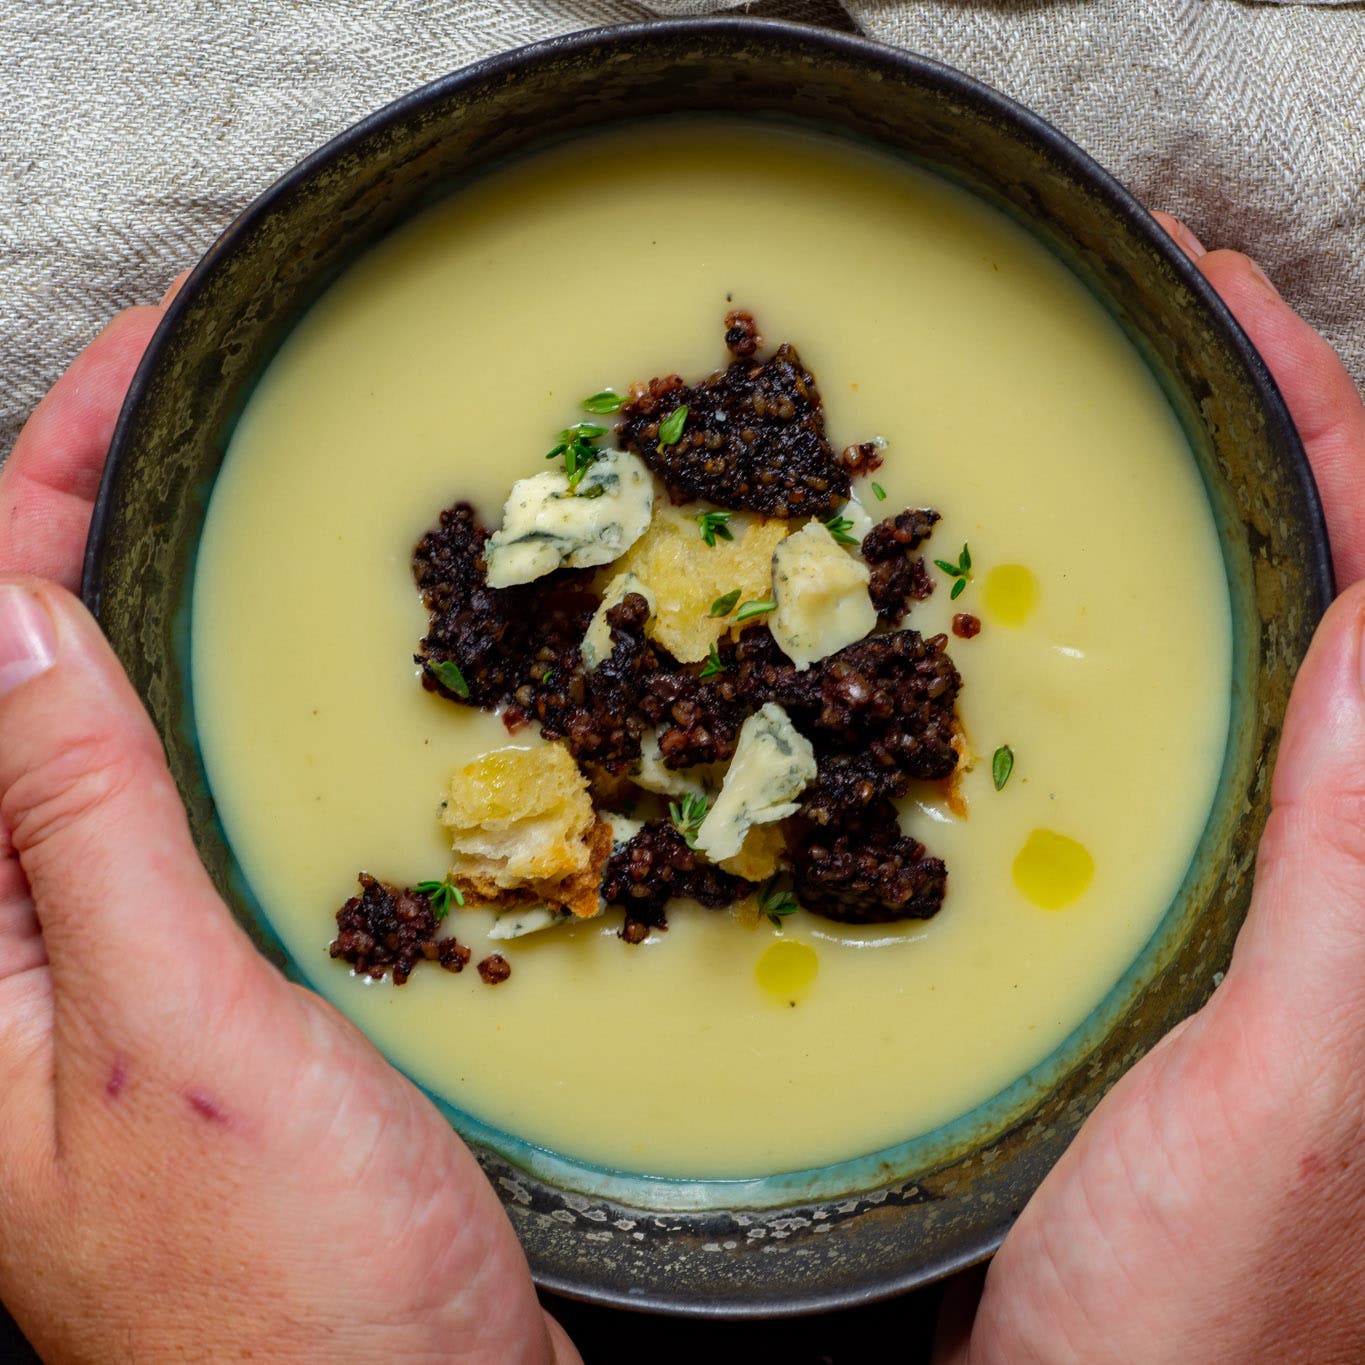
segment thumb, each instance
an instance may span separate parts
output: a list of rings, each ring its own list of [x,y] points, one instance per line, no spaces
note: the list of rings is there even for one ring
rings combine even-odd
[[[172,979],[193,991],[196,962],[227,968],[251,948],[220,902],[194,850],[181,803],[152,724],[93,619],[70,593],[38,579],[0,579],[0,815],[30,889],[50,963],[54,996],[56,1043],[60,1050],[65,1026],[91,1022],[91,1012],[146,1018]]]
[[[1239,967],[1274,968],[1278,990],[1303,994],[1294,1004],[1311,1014],[1326,1010],[1338,1012],[1353,997],[1365,1000],[1365,810],[1365,586],[1357,583],[1334,602],[1320,625],[1293,687],[1272,788],[1272,812],[1260,849],[1252,908],[1233,962]]]

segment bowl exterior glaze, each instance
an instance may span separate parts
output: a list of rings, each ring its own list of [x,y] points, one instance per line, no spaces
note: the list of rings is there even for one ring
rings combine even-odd
[[[853,1305],[921,1284],[986,1257],[1104,1093],[1159,1037],[1208,998],[1248,906],[1255,847],[1268,810],[1269,778],[1291,681],[1331,591],[1330,561],[1318,502],[1299,441],[1266,369],[1219,301],[1139,205],[1056,130],[969,78],[930,61],[843,35],[750,20],[699,20],[602,30],[543,43],[466,69],[404,98],[331,143],[278,182],[225,233],[171,307],[134,382],[115,437],[87,553],[84,592],[158,724],[205,864],[264,952],[291,970],[255,913],[219,829],[197,751],[188,685],[188,594],[198,535],[215,475],[250,389],[297,318],[361,251],[416,212],[509,157],[600,126],[658,115],[702,112],[791,121],[876,145],[953,179],[1023,223],[1086,281],[1143,351],[1188,430],[1222,534],[1233,602],[1236,657],[1232,731],[1219,796],[1185,885],[1143,955],[1086,1024],[1050,1060],[969,1117],[897,1148],[821,1170],[745,1182],[651,1180],[587,1168],[486,1128],[446,1107],[502,1195],[541,1285],[570,1295],[654,1310],[714,1316],[767,1316]]]

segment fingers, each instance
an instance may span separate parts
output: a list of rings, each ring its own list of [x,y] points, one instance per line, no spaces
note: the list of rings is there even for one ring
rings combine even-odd
[[[51,579],[74,590],[79,581],[82,555],[94,501],[118,414],[134,373],[162,315],[162,308],[138,307],[121,312],[83,352],[34,411],[0,473],[0,573],[30,574]]]
[[[1277,991],[1292,998],[1299,1014],[1310,1017],[1322,1009],[1342,1015],[1354,1003],[1365,1009],[1365,755],[1365,584],[1357,584],[1341,595],[1324,618],[1294,685],[1272,788],[1272,815],[1261,845],[1252,910],[1233,962],[1239,970],[1273,968]]]
[[[0,742],[0,820],[8,829],[41,924],[54,988],[56,1041],[59,1058],[65,1037],[85,1038],[117,1019],[138,1019],[141,1027],[154,1027],[170,980],[182,998],[198,991],[201,978],[231,980],[235,968],[256,956],[214,892],[192,846],[182,806],[150,721],[93,620],[73,597],[47,583],[0,579]]]
[[[1339,585],[1344,587],[1365,576],[1365,404],[1332,347],[1289,307],[1254,261],[1240,253],[1224,250],[1206,251],[1186,226],[1162,213],[1155,217],[1192,259],[1232,312],[1262,356],[1281,391],[1304,444],[1323,499]]]

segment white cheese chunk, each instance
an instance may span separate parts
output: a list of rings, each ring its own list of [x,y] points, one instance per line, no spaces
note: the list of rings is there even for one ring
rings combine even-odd
[[[796,812],[795,799],[816,776],[816,762],[811,743],[795,729],[782,706],[769,702],[743,722],[733,758],[720,793],[696,835],[696,848],[714,863],[738,854],[749,827],[782,819]]]
[[[575,917],[570,913],[553,911],[544,906],[535,906],[506,911],[498,914],[488,931],[487,938],[495,940],[507,940],[522,937],[567,922]]]
[[[863,539],[872,529],[875,523],[854,492],[849,499],[835,514],[836,518],[852,523],[845,530],[845,534],[857,542],[857,545],[847,546],[848,550],[855,551],[860,547]]]
[[[607,822],[612,834],[612,852],[619,851],[644,828],[644,822],[637,820],[616,812],[604,811],[601,817]]]
[[[859,557],[844,552],[822,523],[812,520],[800,531],[779,542],[773,555],[773,596],[777,605],[769,620],[771,632],[777,644],[799,670],[868,635],[876,623],[876,611],[868,594],[869,570]]]
[[[590,567],[614,561],[644,533],[652,516],[654,492],[649,472],[641,460],[629,452],[606,450],[589,466],[575,492],[571,490],[564,470],[552,470],[516,482],[504,506],[503,526],[489,538],[486,549],[487,581],[494,589],[530,582],[560,567]]]
[[[592,619],[580,647],[584,665],[589,671],[593,670],[612,653],[611,630],[606,618],[609,610],[617,605],[630,593],[638,593],[646,599],[652,616],[657,608],[655,596],[645,583],[633,573],[625,572],[614,577],[606,588],[602,602]]]

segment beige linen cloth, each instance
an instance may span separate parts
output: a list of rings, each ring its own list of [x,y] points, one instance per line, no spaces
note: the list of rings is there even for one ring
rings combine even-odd
[[[0,449],[7,453],[27,413],[86,341],[122,305],[155,300],[175,274],[197,258],[239,211],[300,156],[392,98],[465,63],[525,42],[597,24],[714,10],[717,0],[656,0],[650,10],[621,0],[15,0],[0,0]],[[844,0],[761,0],[750,13],[852,29],[955,65],[1031,106],[1097,157],[1146,202],[1181,214],[1209,246],[1231,245],[1254,253],[1291,301],[1340,349],[1359,384],[1365,379],[1365,3],[1257,3],[1235,0]]]

